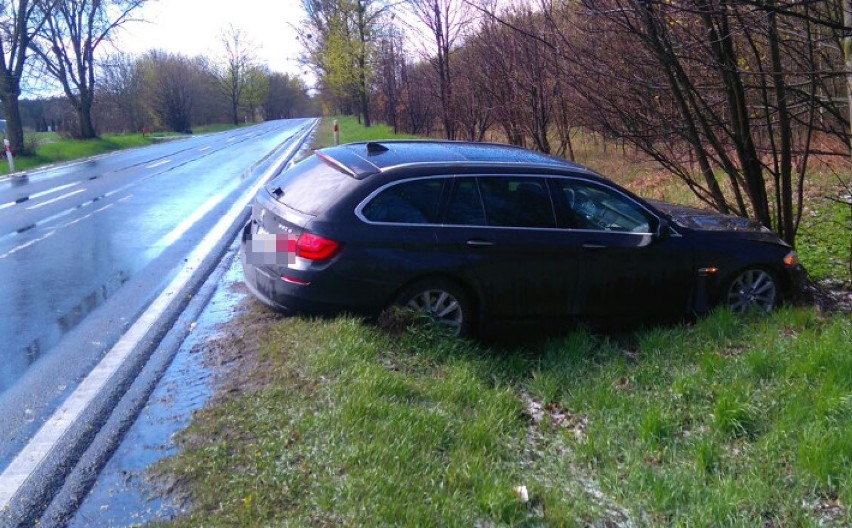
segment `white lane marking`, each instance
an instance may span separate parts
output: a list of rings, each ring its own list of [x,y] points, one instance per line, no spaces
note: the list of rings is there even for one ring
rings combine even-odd
[[[166,159],[146,166],[145,168],[148,169],[152,169],[169,163],[173,160],[170,159]]]
[[[227,139],[226,142],[232,142],[236,140],[237,138],[237,136],[234,136]]]
[[[114,202],[97,209],[81,217],[66,223],[61,227],[69,227],[78,223],[93,216],[98,213],[108,209],[112,207],[116,204],[128,199],[133,196],[132,194],[115,201]]]
[[[51,194],[55,192],[79,185],[82,182],[74,182],[44,191],[30,195],[29,198],[31,200],[44,196]]]
[[[80,189],[75,191],[65,194],[30,207],[25,208],[28,210],[31,210],[39,208],[62,200],[81,193],[86,191],[84,189]]]
[[[215,245],[222,240],[229,228],[244,211],[254,196],[264,184],[280,167],[273,165],[243,194],[190,254],[172,281],[101,360],[65,401],[48,419],[0,475],[0,512],[7,509],[26,481],[44,461],[73,423],[77,421],[92,401],[109,381],[137,345],[144,339],[151,328],[166,311],[173,300],[189,282],[192,276]],[[291,156],[300,145],[302,140],[314,127],[310,128],[282,155],[281,159]]]
[[[191,228],[195,224],[199,221],[211,210],[225,199],[237,186],[233,185],[226,190],[216,195],[211,198],[198,208],[192,214],[152,245],[153,248],[170,246]]]
[[[28,196],[26,201],[33,200],[37,198],[51,194],[80,184],[82,182],[75,182],[64,185],[33,194]],[[20,203],[24,203],[24,201],[19,201],[15,200],[17,201],[8,202],[4,204],[0,205],[0,210],[9,207],[13,206]]]
[[[134,196],[131,194],[112,203],[95,210],[81,217],[63,224],[60,228],[69,227],[93,216],[97,213],[101,212],[110,208],[116,204],[124,201]],[[0,259],[7,258],[7,257],[48,238],[58,231],[58,229],[54,229],[42,236],[14,248],[5,253],[0,254]]]
[[[4,259],[45,239],[55,234],[56,230],[53,230],[40,237],[29,241],[14,248],[0,255],[0,259]]]
[[[198,152],[202,152],[210,149],[211,147],[212,146],[208,146],[201,148],[197,149]]]

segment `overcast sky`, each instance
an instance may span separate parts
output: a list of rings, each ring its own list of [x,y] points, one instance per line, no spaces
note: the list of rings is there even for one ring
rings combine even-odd
[[[220,37],[222,30],[231,24],[244,30],[257,47],[257,56],[273,70],[297,75],[302,71],[297,62],[300,49],[296,39],[297,34],[291,25],[297,26],[303,15],[299,0],[151,0],[138,13],[138,17],[147,21],[128,23],[117,35],[117,47],[122,51],[137,54],[156,48],[191,55],[219,56],[222,52]]]

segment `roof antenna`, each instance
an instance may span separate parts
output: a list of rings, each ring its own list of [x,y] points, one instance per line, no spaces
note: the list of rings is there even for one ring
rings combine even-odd
[[[366,145],[368,157],[370,155],[375,155],[387,152],[389,148],[377,142],[368,142]]]

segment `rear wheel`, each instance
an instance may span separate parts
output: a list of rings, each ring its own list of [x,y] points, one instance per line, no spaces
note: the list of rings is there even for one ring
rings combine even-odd
[[[472,305],[465,291],[453,282],[445,279],[435,278],[416,282],[405,288],[400,294],[394,304],[421,312],[430,317],[435,323],[444,326],[457,336],[469,336],[473,328],[473,314]]]
[[[778,300],[778,284],[773,274],[765,269],[757,268],[752,268],[743,271],[736,275],[730,283],[726,293],[726,303],[734,312],[760,311],[768,313],[774,309]]]

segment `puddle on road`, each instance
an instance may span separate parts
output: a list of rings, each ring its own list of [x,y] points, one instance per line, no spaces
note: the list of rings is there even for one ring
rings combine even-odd
[[[107,527],[133,526],[159,520],[167,520],[181,514],[183,505],[175,498],[159,496],[153,484],[147,480],[146,471],[151,465],[176,453],[175,435],[189,425],[192,413],[203,407],[212,393],[211,381],[215,371],[206,365],[203,351],[208,343],[221,337],[218,327],[236,316],[241,301],[245,298],[244,288],[236,287],[243,280],[239,258],[235,256],[212,298],[198,318],[197,325],[181,345],[175,357],[138,418],[100,475],[97,482],[69,526],[75,528],[94,526]]]
[[[8,388],[31,366],[62,339],[64,335],[74,328],[87,316],[100,306],[130,280],[130,275],[127,271],[121,270],[108,279],[105,283],[99,286],[86,295],[82,300],[52,322],[44,327],[43,333],[19,349],[7,349],[0,352],[0,359],[6,364],[0,373],[0,393]]]

